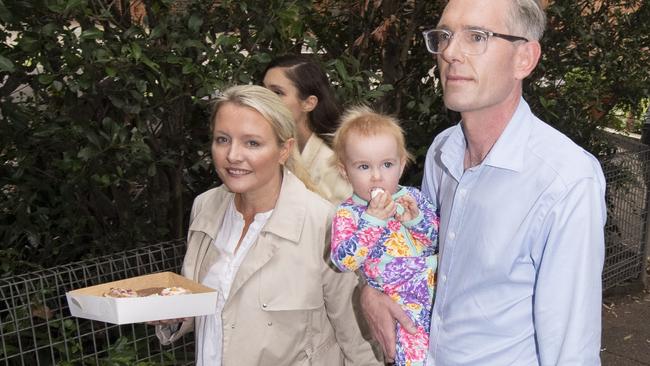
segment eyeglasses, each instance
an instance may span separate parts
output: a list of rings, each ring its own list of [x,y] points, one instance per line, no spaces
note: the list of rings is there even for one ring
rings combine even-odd
[[[454,37],[458,38],[460,51],[466,55],[479,55],[484,53],[487,48],[488,39],[491,37],[496,37],[504,39],[511,42],[521,41],[528,42],[529,40],[523,37],[497,33],[484,30],[475,30],[467,29],[454,33],[450,31],[442,29],[432,29],[423,32],[426,46],[428,51],[433,54],[439,54],[445,51]]]

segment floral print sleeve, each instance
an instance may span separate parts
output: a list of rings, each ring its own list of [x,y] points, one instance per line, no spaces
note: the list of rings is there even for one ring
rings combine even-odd
[[[402,223],[393,217],[383,221],[365,213],[368,203],[354,195],[339,206],[333,220],[331,256],[332,262],[343,271],[358,271],[366,280],[368,285],[387,294],[392,300],[398,303],[415,324],[417,328],[416,334],[411,334],[396,323],[396,339],[395,366],[424,366],[428,348],[431,313],[436,283],[439,219],[432,204],[418,189],[411,187],[402,187],[391,197],[396,200],[405,195],[410,195],[415,200],[419,210],[418,217]],[[405,209],[399,204],[396,211],[401,215]]]
[[[434,253],[438,253],[438,240],[439,218],[431,202],[417,188],[407,187],[410,195],[416,200],[420,213],[415,219],[403,223],[414,239],[426,248],[430,248]]]
[[[355,271],[363,265],[373,247],[378,243],[383,233],[387,230],[386,223],[367,215],[363,214],[363,209],[353,203],[351,199],[348,199],[339,206],[333,219],[332,228],[331,258],[333,263],[342,271]]]

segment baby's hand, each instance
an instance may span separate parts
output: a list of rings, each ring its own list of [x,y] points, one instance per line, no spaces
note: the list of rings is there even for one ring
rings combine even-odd
[[[383,220],[387,220],[395,215],[397,208],[396,204],[388,193],[383,191],[375,193],[374,197],[370,201],[367,208],[366,213],[376,218]]]
[[[400,214],[395,215],[396,219],[400,221],[400,222],[404,222],[412,220],[418,217],[420,212],[415,199],[411,195],[407,194],[397,198],[397,202],[404,208],[403,214],[399,215]]]

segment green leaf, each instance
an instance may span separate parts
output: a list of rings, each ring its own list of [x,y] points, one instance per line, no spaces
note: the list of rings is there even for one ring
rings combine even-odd
[[[106,74],[111,77],[116,77],[117,75],[117,70],[115,68],[106,66],[105,70]]]
[[[346,80],[348,78],[348,74],[344,64],[340,60],[336,60],[335,64],[334,65],[337,72],[342,80]]]
[[[182,83],[181,84],[181,79],[175,76],[171,76],[173,77],[169,77],[167,80],[170,85],[177,87],[181,87]]]
[[[91,159],[95,154],[95,149],[88,147],[84,147],[78,152],[77,157],[84,161],[87,161]]]
[[[49,2],[49,0],[46,4],[48,10],[55,13],[60,13],[64,11],[64,4],[63,4],[60,2]]]
[[[196,71],[196,66],[192,63],[188,63],[182,66],[182,74],[187,74],[192,73],[195,69]]]
[[[141,61],[147,66],[155,72],[158,73],[160,73],[160,66],[145,56],[146,57],[143,57]]]
[[[265,64],[269,63],[272,59],[271,55],[269,53],[261,52],[260,52],[255,54],[254,53],[253,57],[255,60],[261,64]]]
[[[1,55],[0,56],[0,72],[13,72],[15,71],[15,67],[12,61]]]
[[[183,42],[183,46],[187,48],[197,48],[201,49],[204,48],[204,44],[197,40],[191,39],[192,40],[187,40]]]
[[[131,46],[131,54],[136,61],[140,60],[140,59],[142,56],[142,48],[136,43],[132,43]]]
[[[188,60],[187,58],[174,55],[169,55],[165,57],[165,61],[168,63],[173,64],[182,64]]]
[[[147,90],[147,86],[148,84],[146,80],[137,80],[135,84],[136,86],[137,91],[142,94],[143,92],[144,94]]]
[[[0,20],[5,23],[9,23],[12,19],[12,15],[11,13],[4,4],[4,1],[0,1]]]
[[[93,50],[92,55],[96,62],[105,63],[111,61],[111,56],[110,52],[105,49],[101,48],[98,48]]]
[[[84,4],[84,1],[82,0],[68,0],[68,1],[64,9],[64,13],[65,11],[66,13],[78,7],[80,7],[80,5]]]
[[[250,83],[251,79],[249,74],[244,73],[240,73],[242,74],[239,74],[238,78],[240,82],[246,84]]]
[[[48,74],[40,74],[37,79],[38,79],[39,83],[44,84],[42,85],[47,85],[51,84],[54,80],[56,78],[52,75]]]
[[[95,132],[91,130],[86,132],[86,139],[92,143],[96,148],[101,149],[101,143],[99,139],[99,137]]]
[[[191,31],[195,33],[199,31],[201,26],[203,23],[203,16],[200,16],[196,14],[192,14],[188,21],[188,27]]]
[[[20,49],[26,52],[34,52],[38,50],[40,46],[40,42],[38,40],[28,36],[24,36],[19,40],[18,45]]]
[[[120,108],[120,109],[124,107],[125,103],[124,100],[117,96],[113,95],[109,95],[108,97],[111,102],[115,107]]]
[[[163,27],[159,25],[152,29],[152,30],[149,36],[151,40],[152,39],[156,39],[162,37],[162,35],[166,34],[166,29]]]
[[[95,27],[82,31],[80,38],[84,40],[95,39],[101,38],[103,35],[103,31],[102,31]]]

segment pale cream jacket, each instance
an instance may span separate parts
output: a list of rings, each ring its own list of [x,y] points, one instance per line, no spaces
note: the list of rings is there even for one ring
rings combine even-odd
[[[280,195],[272,214],[243,261],[235,277],[222,314],[223,326],[223,366],[239,366],[320,365],[325,366],[348,365],[382,365],[375,357],[368,342],[362,338],[352,307],[351,297],[357,283],[356,274],[335,272],[329,262],[329,236],[333,206],[317,195],[309,191],[297,177],[285,170]],[[183,275],[199,281],[206,275],[215,258],[215,251],[212,243],[221,224],[227,205],[233,194],[222,186],[206,192],[197,197],[193,206],[188,237],[188,247],[183,266]],[[167,344],[193,328],[192,322],[185,322],[170,339],[160,339]]]
[[[333,204],[337,205],[352,195],[352,187],[339,173],[338,169],[332,163],[334,153],[330,147],[319,137],[314,133],[312,133],[301,153],[301,157],[302,161],[309,173],[312,180],[323,196]]]

